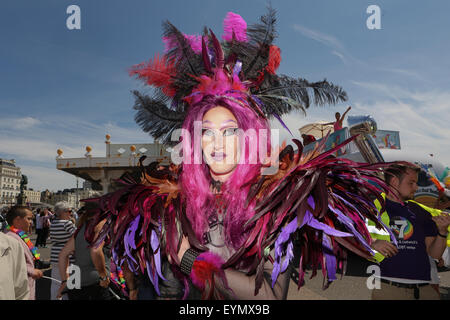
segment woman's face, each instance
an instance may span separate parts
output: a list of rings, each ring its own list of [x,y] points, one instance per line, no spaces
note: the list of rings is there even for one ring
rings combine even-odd
[[[216,106],[205,113],[202,120],[202,149],[204,158],[210,169],[211,176],[216,180],[224,182],[228,178],[237,166],[239,159],[239,149],[238,124],[236,119],[229,109],[220,106]]]

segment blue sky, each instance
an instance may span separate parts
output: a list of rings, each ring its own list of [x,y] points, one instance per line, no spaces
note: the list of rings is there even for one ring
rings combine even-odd
[[[130,90],[142,88],[141,83],[129,77],[127,71],[130,66],[147,60],[163,50],[161,22],[168,19],[183,32],[189,34],[200,33],[205,25],[221,35],[222,21],[228,11],[238,13],[250,24],[266,12],[267,1],[258,0],[236,1],[193,0],[187,1],[100,0],[70,1],[58,0],[18,1],[8,0],[0,3],[0,134],[0,158],[14,158],[27,176],[33,188],[54,190],[75,186],[75,178],[55,169],[56,149],[62,148],[66,157],[82,157],[86,145],[92,145],[94,155],[104,155],[104,135],[109,132],[113,143],[141,143],[152,141],[134,122],[133,101]],[[405,152],[423,157],[431,153],[445,165],[450,165],[450,115],[450,61],[448,53],[450,49],[450,1],[439,0],[426,2],[345,0],[341,1],[272,0],[272,5],[277,11],[279,36],[275,42],[282,49],[282,64],[277,72],[314,81],[326,79],[343,87],[348,92],[349,102],[340,105],[309,109],[307,117],[297,114],[283,118],[297,138],[298,128],[307,123],[319,120],[333,120],[334,113],[352,105],[351,115],[373,115],[380,129],[399,130],[403,149],[393,156],[400,158]],[[67,6],[77,4],[81,10],[81,30],[67,30]],[[381,30],[368,30],[366,22],[370,15],[365,11],[369,5],[378,5],[381,10]]]

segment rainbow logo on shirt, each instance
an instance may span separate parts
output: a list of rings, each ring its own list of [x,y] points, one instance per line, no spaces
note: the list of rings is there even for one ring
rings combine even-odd
[[[403,217],[394,217],[391,221],[391,228],[394,233],[398,239],[403,240],[407,240],[413,235],[414,231],[414,230],[413,226],[409,220]]]

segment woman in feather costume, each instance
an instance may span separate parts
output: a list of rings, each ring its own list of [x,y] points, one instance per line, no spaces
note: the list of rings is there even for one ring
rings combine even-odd
[[[347,100],[346,93],[339,87],[324,81],[314,83],[275,74],[280,62],[280,49],[273,44],[275,37],[275,11],[270,8],[257,24],[249,27],[239,15],[229,12],[224,21],[224,33],[220,42],[211,30],[205,29],[202,36],[185,35],[168,22],[163,23],[166,52],[145,63],[134,66],[130,73],[154,88],[151,96],[134,91],[137,123],[155,138],[177,150],[182,160],[180,165],[161,166],[155,162],[143,168],[142,180],[123,179],[124,188],[89,201],[97,202],[99,207],[94,224],[107,219],[100,234],[95,240],[87,227],[85,235],[93,246],[107,238],[111,241],[113,257],[117,265],[136,274],[147,274],[160,298],[187,299],[286,299],[291,269],[296,268],[299,274],[298,286],[302,287],[305,267],[312,267],[314,276],[321,266],[325,287],[336,278],[336,269],[345,270],[346,249],[366,258],[372,257],[371,239],[364,223],[365,218],[376,221],[379,228],[385,228],[372,201],[376,198],[385,203],[380,194],[386,187],[379,175],[384,164],[362,164],[330,155],[352,139],[324,153],[324,142],[307,155],[303,155],[301,141],[293,140],[298,147],[296,152],[289,146],[264,154],[264,149],[271,150],[269,120],[272,116],[282,123],[281,116],[293,110],[305,110],[311,105],[333,104]],[[279,160],[276,173],[267,173],[270,166],[268,159]],[[300,257],[299,264],[293,265],[294,249]]]

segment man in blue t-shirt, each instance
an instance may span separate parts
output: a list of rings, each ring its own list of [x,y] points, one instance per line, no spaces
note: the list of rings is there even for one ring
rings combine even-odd
[[[413,164],[404,163],[392,165],[385,171],[385,179],[388,185],[392,188],[386,199],[386,212],[389,217],[389,225],[397,239],[398,247],[389,242],[382,240],[374,241],[372,247],[386,257],[380,264],[381,274],[381,289],[372,290],[372,299],[439,299],[439,295],[430,285],[430,262],[428,256],[436,259],[440,259],[446,247],[447,228],[450,224],[450,215],[444,215],[437,217],[433,217],[426,211],[420,208],[413,208],[407,205],[406,200],[412,200],[417,189],[418,174],[421,169]]]

